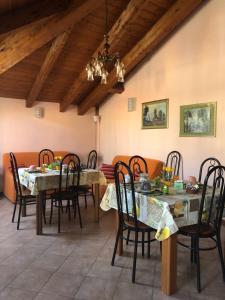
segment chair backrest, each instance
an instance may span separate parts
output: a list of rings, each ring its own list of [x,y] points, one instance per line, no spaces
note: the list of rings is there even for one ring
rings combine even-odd
[[[138,155],[133,155],[129,160],[129,167],[132,172],[133,176],[133,179],[136,180],[139,176],[140,173],[148,173],[148,169],[147,164],[144,158]]]
[[[49,164],[53,162],[54,162],[54,152],[52,150],[48,149],[44,149],[39,152],[38,161],[39,168],[42,164]]]
[[[87,165],[87,169],[96,169],[97,159],[97,154],[96,150],[92,150],[92,152],[91,150],[88,156]]]
[[[136,228],[138,227],[137,214],[137,209],[135,195],[134,183],[133,179],[133,175],[128,165],[121,161],[120,161],[115,164],[114,169],[114,173],[116,189],[117,203],[119,218],[120,225],[125,225],[127,220],[128,221],[133,221]],[[127,178],[128,178],[129,184],[125,182],[127,182]]]
[[[214,167],[216,166],[220,166],[221,164],[219,160],[215,158],[211,157],[210,157],[206,159],[201,163],[199,173],[198,182],[201,183],[202,183],[202,180],[203,179],[203,183],[205,177],[209,171],[210,170]],[[202,175],[205,175],[204,178],[202,178],[204,176]]]
[[[21,187],[20,182],[18,171],[18,168],[16,158],[14,154],[15,153],[10,152],[10,160],[11,168],[13,176],[14,185],[17,197],[19,196],[22,197],[22,191]]]
[[[216,166],[211,168],[208,172],[205,178],[203,188],[202,197],[201,199],[198,219],[198,230],[200,230],[202,224],[210,225],[214,228],[215,232],[220,230],[221,223],[225,201],[225,167],[220,165],[221,166]],[[213,186],[209,186],[209,182],[213,182]]]
[[[68,154],[64,156],[60,164],[60,168],[59,185],[59,192],[71,191],[71,188],[76,188],[79,186],[80,180],[80,170],[81,172],[80,160],[78,156],[76,154],[72,153],[68,153]],[[65,170],[64,165],[68,165],[66,169]]]
[[[166,164],[167,167],[171,167],[173,169],[172,173],[172,177],[177,176],[179,176],[180,172],[181,160],[182,158],[180,152],[176,151],[172,151],[167,155]]]

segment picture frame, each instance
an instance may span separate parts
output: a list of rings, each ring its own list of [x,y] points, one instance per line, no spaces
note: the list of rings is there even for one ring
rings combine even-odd
[[[194,104],[188,105],[180,106],[180,136],[185,137],[197,137],[212,136],[216,136],[216,120],[217,102],[209,102],[207,103]]]
[[[168,128],[168,111],[169,99],[162,99],[160,100],[156,100],[149,102],[142,103],[142,129],[159,129]]]

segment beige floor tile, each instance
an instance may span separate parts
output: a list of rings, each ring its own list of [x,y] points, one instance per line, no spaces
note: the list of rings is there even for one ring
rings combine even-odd
[[[33,262],[31,266],[31,267],[38,268],[50,271],[52,272],[57,270],[64,262],[66,258],[65,257],[65,256],[53,254],[49,254],[47,251],[46,253],[40,256],[36,259]]]
[[[18,288],[26,290],[37,291],[39,291],[44,285],[48,280],[52,274],[51,272],[42,269],[36,268],[29,267],[31,268],[27,269],[18,276],[17,277],[16,279],[12,281],[9,286],[13,287],[14,288]]]
[[[0,292],[0,300],[20,300],[18,299],[25,300],[33,300],[37,293],[32,291],[23,290],[10,287],[6,288]]]
[[[59,272],[71,274],[79,274],[83,276],[84,276],[88,273],[92,266],[96,258],[91,256],[78,255],[76,256],[71,256],[67,258],[63,264],[59,269]]]
[[[106,280],[98,278],[92,277],[87,276],[83,282],[82,283],[76,295],[75,294],[75,299],[84,300],[107,300],[112,299],[115,290],[116,282],[117,281],[110,280]]]
[[[80,275],[75,275],[62,273],[60,272],[56,272],[50,279],[43,288],[41,292],[48,294],[53,294],[70,297],[74,297],[78,289],[79,288],[84,277]]]
[[[150,286],[146,286],[142,284],[136,284],[123,282],[119,282],[116,287],[115,292],[113,298],[113,300],[117,300],[121,299],[126,300],[138,300],[136,299],[147,300],[152,299],[153,288]]]

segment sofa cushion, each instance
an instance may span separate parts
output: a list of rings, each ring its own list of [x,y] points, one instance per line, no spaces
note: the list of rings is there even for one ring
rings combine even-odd
[[[104,174],[107,180],[110,179],[114,179],[114,166],[112,165],[103,163],[100,168],[100,169]]]

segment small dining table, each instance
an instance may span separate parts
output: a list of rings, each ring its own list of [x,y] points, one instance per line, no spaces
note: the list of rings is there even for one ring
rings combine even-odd
[[[135,192],[136,204],[136,209],[138,220],[156,229],[156,233],[155,237],[157,240],[162,242],[161,265],[161,289],[166,295],[170,295],[176,292],[177,288],[176,282],[177,280],[177,236],[178,228],[187,225],[196,224],[198,219],[198,213],[201,197],[201,192],[194,194],[187,193],[184,189],[177,191],[171,187],[170,194],[162,194],[159,192],[154,193],[147,191],[139,191],[137,188]],[[117,209],[116,189],[114,184],[109,184],[101,202],[100,206],[102,210],[106,211],[112,208]],[[122,256],[123,248],[123,243],[120,239],[118,247],[118,254]],[[128,192],[127,196],[128,198],[128,206],[132,195]],[[205,197],[210,199],[210,193]]]
[[[59,170],[45,169],[44,173],[39,169],[31,171],[26,168],[19,168],[18,171],[21,184],[30,190],[31,195],[36,195],[36,234],[39,235],[43,234],[42,215],[43,217],[42,209],[43,205],[42,204],[45,192],[49,190],[57,189],[59,185],[59,177],[60,173]],[[80,172],[80,185],[92,185],[93,183],[94,189],[95,204],[94,213],[94,218],[95,222],[99,222],[99,184],[106,184],[106,180],[104,175],[101,171],[93,169],[85,169]]]

